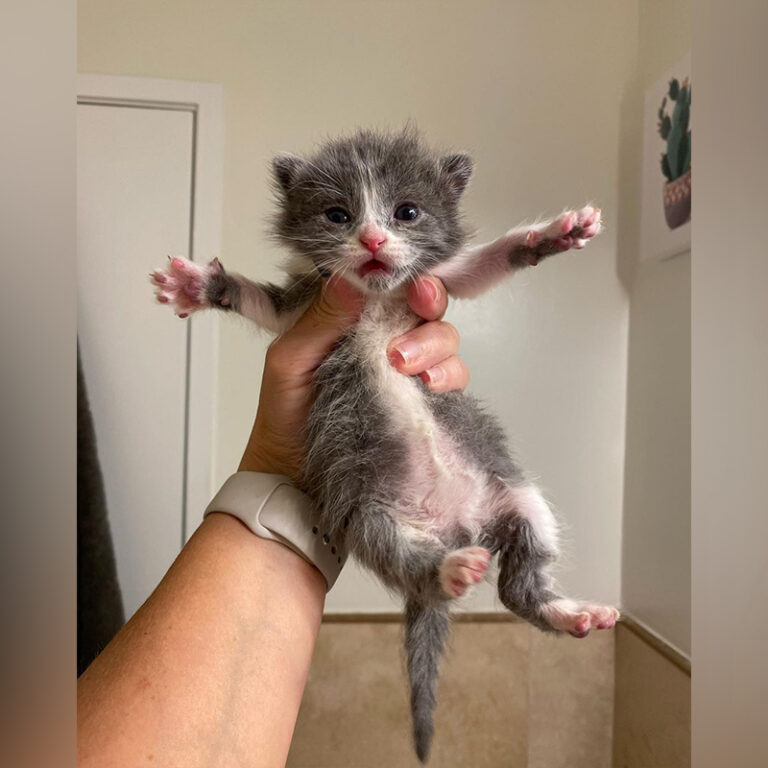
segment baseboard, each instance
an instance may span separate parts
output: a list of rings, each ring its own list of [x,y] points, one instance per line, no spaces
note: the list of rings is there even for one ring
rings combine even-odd
[[[656,633],[641,621],[630,615],[622,614],[621,623],[638,637],[688,675],[691,676],[691,659],[688,655]]]
[[[691,676],[691,660],[689,656],[649,628],[643,622],[628,614],[623,614],[619,622],[687,674]],[[323,616],[323,623],[402,623],[403,617],[401,613],[389,612],[391,613],[328,613]],[[464,623],[522,623],[522,619],[508,612],[456,612],[452,617],[455,622]]]

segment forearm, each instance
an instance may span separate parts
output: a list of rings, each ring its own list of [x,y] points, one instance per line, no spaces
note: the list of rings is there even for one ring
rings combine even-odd
[[[78,721],[79,765],[86,766],[132,765],[193,766],[284,766],[322,614],[326,584],[317,570],[281,544],[256,537],[232,516],[212,513],[199,528],[150,598],[78,681]]]
[[[259,283],[234,272],[220,272],[214,275],[208,285],[207,299],[211,306],[220,309],[233,311],[260,327],[275,333],[282,333],[292,326],[316,294],[313,290],[314,282],[299,287],[305,289],[296,291],[295,283],[286,287],[277,286],[270,283]]]
[[[522,268],[535,265],[548,256],[574,248],[579,249],[584,247],[587,241],[598,233],[601,227],[601,213],[599,209],[588,206],[580,210],[567,212],[552,220],[515,228],[495,240],[485,244],[468,247],[448,261],[440,265],[433,271],[434,275],[442,279],[451,295],[460,298],[472,298],[491,288],[512,273]]]
[[[320,289],[319,276],[314,274],[292,277],[286,286],[255,282],[238,273],[226,271],[217,258],[205,266],[179,257],[171,259],[166,269],[155,270],[149,277],[155,287],[157,300],[172,307],[178,316],[184,318],[195,312],[210,308],[237,313],[262,328],[277,334],[283,333],[293,325],[318,294]]]

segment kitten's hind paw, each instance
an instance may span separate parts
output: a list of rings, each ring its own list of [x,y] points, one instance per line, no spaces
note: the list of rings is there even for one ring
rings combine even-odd
[[[541,614],[548,624],[555,630],[566,632],[578,638],[586,637],[591,629],[609,629],[614,626],[620,615],[618,610],[610,606],[580,604],[568,599],[557,599],[545,604],[541,608]]]
[[[583,249],[588,241],[599,233],[602,228],[601,209],[587,206],[577,211],[566,211],[552,221],[530,227],[519,232],[518,240],[513,247],[512,257],[535,266],[543,257],[573,249]]]
[[[223,281],[225,274],[220,262],[215,257],[207,266],[202,266],[181,257],[169,258],[168,268],[155,270],[149,277],[156,289],[155,295],[158,302],[171,305],[179,317],[184,318],[193,312],[216,304],[226,308],[230,302],[222,290],[222,297],[215,296],[217,285]]]
[[[491,556],[487,549],[480,547],[467,547],[448,553],[442,563],[439,570],[439,578],[442,589],[449,597],[456,598],[464,595],[469,587],[480,582],[483,578],[490,564]]]

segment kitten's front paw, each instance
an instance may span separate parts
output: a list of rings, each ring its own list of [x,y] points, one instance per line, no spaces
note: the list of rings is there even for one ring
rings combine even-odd
[[[467,547],[449,553],[442,562],[439,571],[439,578],[442,589],[450,597],[456,598],[464,595],[469,587],[480,582],[488,569],[492,555],[486,549],[479,547]]]
[[[171,305],[180,318],[184,318],[193,312],[217,304],[223,307],[228,307],[229,299],[222,293],[221,298],[213,295],[218,292],[217,285],[223,281],[224,269],[215,257],[207,266],[201,266],[181,257],[169,258],[169,266],[163,270],[156,270],[149,276],[156,289],[155,295],[158,302]]]
[[[568,250],[584,248],[588,240],[597,235],[602,229],[601,210],[591,206],[587,206],[578,211],[566,211],[551,222],[532,227],[525,233],[524,242],[516,248],[528,263],[535,265],[541,258]]]

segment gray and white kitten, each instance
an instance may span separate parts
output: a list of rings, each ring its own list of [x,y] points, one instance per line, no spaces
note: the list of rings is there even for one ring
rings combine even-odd
[[[406,305],[406,286],[416,275],[436,275],[453,297],[474,297],[516,271],[554,253],[581,247],[600,230],[600,210],[590,207],[564,213],[550,222],[514,229],[491,243],[468,247],[458,204],[472,172],[472,159],[465,154],[434,155],[411,129],[394,135],[363,131],[325,144],[310,158],[279,156],[272,162],[279,205],[274,232],[293,254],[284,286],[261,284],[224,270],[217,260],[203,267],[179,258],[152,276],[159,301],[174,305],[180,317],[208,306],[233,311],[278,334],[290,328],[319,293],[322,278],[339,272],[367,295],[363,314],[316,371],[316,397],[306,428],[306,458],[300,486],[316,501],[321,514],[317,534],[342,545],[405,600],[406,643],[415,747],[419,760],[426,762],[432,740],[438,666],[448,631],[450,605],[484,576],[492,556],[498,555],[500,600],[510,610],[542,630],[585,636],[591,628],[612,628],[619,615],[613,607],[577,603],[558,595],[548,571],[558,554],[557,523],[546,501],[509,454],[500,425],[469,394],[431,392],[420,379],[397,373],[387,358],[388,343],[420,322]]]

